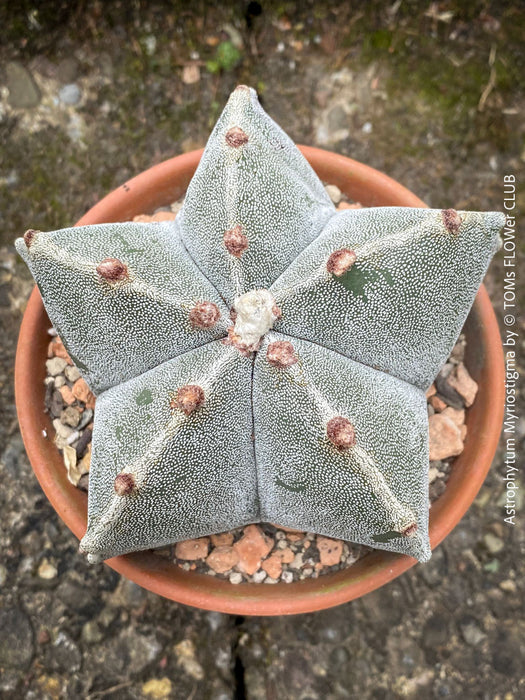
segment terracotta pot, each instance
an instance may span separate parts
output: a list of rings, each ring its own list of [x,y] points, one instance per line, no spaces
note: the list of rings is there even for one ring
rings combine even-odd
[[[234,585],[207,575],[185,571],[149,551],[109,559],[107,565],[147,589],[178,602],[205,609],[244,615],[276,615],[315,611],[337,605],[364,595],[398,576],[416,563],[411,557],[376,550],[348,569],[309,580],[271,585],[247,583]],[[504,369],[502,348],[497,322],[486,291],[481,287],[465,327],[468,339],[466,363],[470,372],[479,384],[479,391],[474,405],[467,413],[468,435],[463,453],[455,462],[446,490],[430,510],[430,541],[433,549],[454,528],[473,501],[490,467],[497,445],[502,425],[504,404]],[[44,413],[44,381],[49,322],[36,286],[29,300],[20,331],[15,370],[16,403],[23,440],[34,471],[44,491],[61,518],[79,539],[85,534],[87,518],[87,496],[68,481],[62,458],[52,441],[53,430],[49,416]],[[77,225],[128,220],[138,213],[148,212],[177,199],[184,193],[203,152],[195,151],[169,160],[151,168],[126,183],[110,194],[84,215]],[[345,157],[310,147],[300,147],[321,179],[336,185],[350,197],[368,206],[391,205],[425,207],[424,203],[404,187],[376,170]]]

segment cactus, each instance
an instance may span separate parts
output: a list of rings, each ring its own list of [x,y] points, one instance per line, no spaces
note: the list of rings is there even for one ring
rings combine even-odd
[[[336,212],[319,179],[290,139],[263,111],[252,88],[236,88],[212,133],[176,221],[149,224],[123,223],[70,228],[49,233],[30,230],[15,243],[38,283],[49,316],[97,400],[90,481],[87,531],[79,546],[93,561],[264,521],[403,553],[425,561],[431,556],[428,535],[428,420],[424,393],[452,349],[499,240],[504,215],[391,207]]]

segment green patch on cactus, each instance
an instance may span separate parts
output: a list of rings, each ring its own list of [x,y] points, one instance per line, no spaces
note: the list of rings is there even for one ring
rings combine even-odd
[[[124,237],[124,236],[118,233],[115,233],[114,236],[120,243],[122,247],[122,251],[127,254],[142,253],[145,251],[141,248],[134,248]]]
[[[144,406],[149,404],[153,401],[153,397],[152,393],[150,389],[145,389],[139,394],[135,397],[136,404],[140,406]]]
[[[384,281],[391,287],[394,283],[391,273],[387,270],[381,270],[363,269],[357,262],[352,268],[342,275],[333,277],[334,281],[340,284],[349,292],[354,296],[363,298],[364,301],[367,301],[366,286],[378,281]]]
[[[15,244],[37,280],[48,314],[97,398],[89,488],[88,529],[80,545],[92,561],[228,530],[249,523],[263,521],[428,559],[428,418],[424,392],[451,351],[496,247],[504,215],[389,207],[336,212],[318,177],[289,138],[262,110],[252,89],[239,85],[217,122],[175,222],[105,224],[30,235]]]
[[[293,484],[287,483],[280,479],[281,478],[276,478],[275,483],[279,486],[288,490],[295,493],[300,493],[305,491],[306,489],[305,485],[299,482]]]
[[[393,531],[389,531],[384,533],[373,535],[372,538],[375,543],[385,543],[390,541],[394,539],[397,539],[402,536],[399,532]]]

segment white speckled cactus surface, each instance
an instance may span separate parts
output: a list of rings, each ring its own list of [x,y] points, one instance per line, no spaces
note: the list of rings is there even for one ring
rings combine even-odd
[[[261,109],[254,91],[242,85],[234,91],[211,136],[177,220],[163,223],[124,223],[76,227],[48,233],[31,230],[15,243],[38,283],[49,316],[97,399],[90,478],[88,528],[80,547],[94,561],[263,521],[408,554],[423,561],[431,557],[428,535],[428,427],[425,391],[452,349],[498,242],[503,214],[387,207],[336,212],[319,179],[290,139]]]

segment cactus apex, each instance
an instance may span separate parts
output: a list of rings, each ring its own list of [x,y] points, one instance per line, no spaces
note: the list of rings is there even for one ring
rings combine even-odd
[[[448,232],[452,234],[456,234],[459,230],[462,223],[462,219],[456,210],[452,209],[442,210],[442,216],[443,222]]]
[[[179,409],[183,411],[186,416],[188,416],[203,405],[205,398],[204,390],[199,385],[186,385],[179,388],[176,396],[171,400],[170,405],[172,409]]]
[[[37,234],[41,233],[39,230],[29,229],[23,234],[23,239],[26,246],[29,249],[34,239]]]
[[[207,301],[196,303],[194,308],[190,311],[189,318],[193,327],[204,329],[210,328],[216,325],[220,317],[220,312],[218,307],[215,303]]]
[[[248,143],[249,139],[248,135],[244,131],[244,130],[237,126],[234,126],[227,131],[225,135],[225,140],[228,146],[234,148],[238,148]]]
[[[285,368],[297,363],[298,359],[293,346],[291,342],[287,341],[276,341],[269,343],[267,350],[267,359],[270,364],[278,368]]]
[[[337,416],[328,421],[326,429],[328,438],[333,445],[338,449],[342,451],[350,449],[356,442],[355,435],[355,430],[353,425],[348,418]]]
[[[98,263],[96,270],[99,276],[106,281],[111,284],[129,279],[129,273],[127,265],[118,259],[116,258],[107,258]]]
[[[117,495],[121,496],[121,497],[129,495],[136,489],[136,485],[134,476],[130,473],[123,472],[117,475],[114,482],[114,489]]]
[[[248,240],[245,234],[243,233],[243,229],[241,225],[237,225],[226,231],[223,238],[224,244],[230,254],[239,259],[248,247]]]
[[[328,272],[338,277],[342,275],[350,269],[354,264],[357,258],[356,252],[348,248],[343,248],[332,253],[329,257],[326,266]]]

